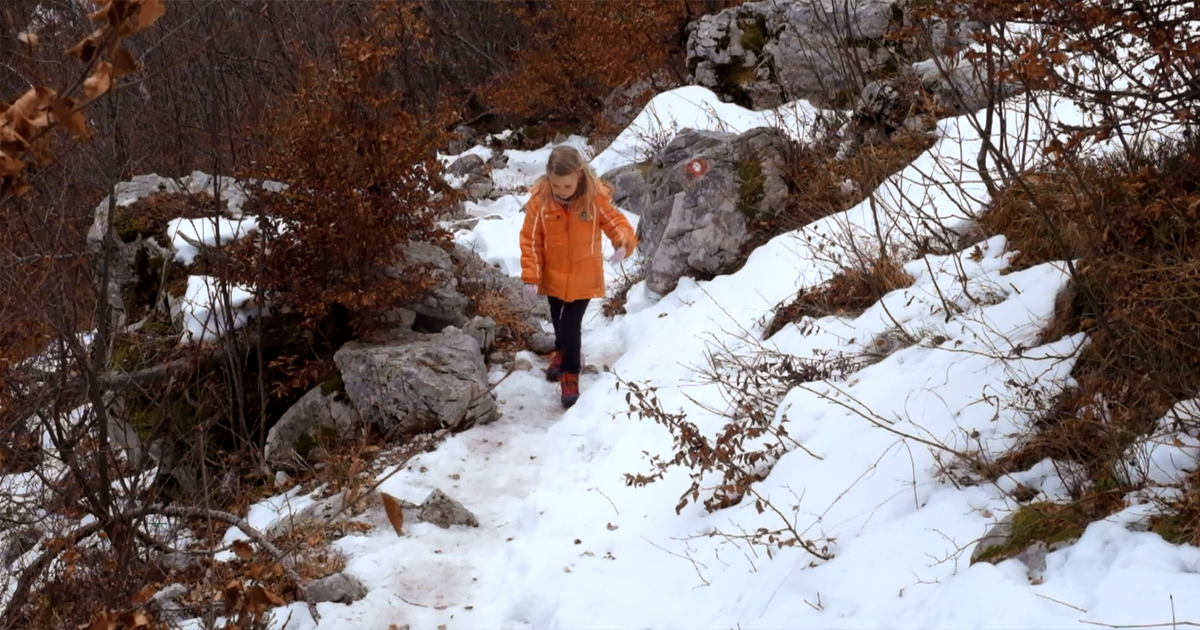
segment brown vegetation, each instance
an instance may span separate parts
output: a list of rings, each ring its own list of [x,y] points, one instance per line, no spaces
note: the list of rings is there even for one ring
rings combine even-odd
[[[850,268],[844,269],[828,282],[802,291],[791,302],[777,306],[764,335],[767,339],[784,328],[787,324],[799,322],[806,317],[819,318],[827,316],[855,316],[874,304],[888,293],[911,285],[913,279],[892,258],[882,258],[873,262],[869,268],[862,270]]]

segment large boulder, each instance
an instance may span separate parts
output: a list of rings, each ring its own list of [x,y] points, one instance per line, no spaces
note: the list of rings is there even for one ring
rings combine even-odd
[[[284,413],[268,433],[264,450],[266,460],[274,465],[291,466],[306,460],[312,449],[323,442],[328,442],[346,434],[361,419],[344,391],[340,377],[335,377],[314,388],[303,396]]]
[[[773,107],[798,97],[821,103],[830,103],[848,89],[857,89],[862,76],[894,63],[891,48],[881,45],[889,33],[903,26],[903,12],[894,0],[851,0],[844,2],[817,0],[783,3],[771,0],[743,4],[714,15],[706,16],[689,25],[687,59],[696,83],[730,96],[746,105],[761,108]]]
[[[911,59],[925,59],[965,45],[974,24],[913,19],[904,0],[799,0],[792,2],[764,0],[746,3],[694,21],[688,27],[687,61],[695,82],[748,107],[764,110],[801,97],[821,106],[849,107],[860,89],[872,79],[904,68]],[[904,39],[889,37],[906,28]]]
[[[242,207],[260,187],[246,185],[228,177],[217,177],[198,171],[180,178],[161,177],[154,174],[137,176],[116,185],[113,215],[110,221],[110,198],[106,197],[96,207],[87,237],[88,247],[98,253],[112,225],[111,256],[108,262],[110,276],[106,298],[111,308],[110,326],[118,330],[143,319],[157,310],[167,316],[187,285],[188,265],[176,260],[177,251],[166,228],[170,220],[182,217],[213,218],[213,191],[218,193],[222,218],[233,221],[244,219]],[[276,182],[263,182],[261,189],[280,190],[282,185]],[[254,230],[247,225],[242,234]]]
[[[648,164],[620,168],[604,176],[614,184],[617,204],[639,215],[639,249],[645,262],[647,288],[661,295],[672,291],[682,276],[710,276],[728,272],[743,255],[752,236],[750,228],[756,220],[782,213],[789,189],[782,170],[789,151],[799,150],[783,132],[770,128],[756,128],[742,134],[684,129]]]
[[[467,334],[452,328],[436,334],[422,335],[414,333],[398,334],[390,340],[377,343],[351,342],[339,349],[333,358],[342,375],[346,392],[364,421],[375,424],[385,431],[404,437],[446,429],[454,431],[463,430],[479,423],[491,422],[498,417],[495,398],[489,387],[486,367],[478,342]]]

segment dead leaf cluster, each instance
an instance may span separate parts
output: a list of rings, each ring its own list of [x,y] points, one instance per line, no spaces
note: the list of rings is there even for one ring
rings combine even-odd
[[[121,41],[148,28],[165,14],[166,6],[162,0],[90,0],[99,8],[88,17],[99,26],[92,33],[64,53],[85,63],[84,79],[71,86],[56,90],[44,85],[36,85],[12,102],[0,104],[0,194],[9,193],[19,197],[31,189],[25,178],[32,168],[45,167],[52,159],[48,133],[57,126],[64,129],[78,142],[89,141],[93,134],[82,111],[91,103],[110,91],[115,80],[138,70],[138,63]],[[34,33],[20,33],[17,39],[34,50],[40,39]]]

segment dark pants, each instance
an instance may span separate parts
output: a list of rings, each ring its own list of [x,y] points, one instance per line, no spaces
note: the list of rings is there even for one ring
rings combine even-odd
[[[590,300],[578,300],[571,302],[566,302],[554,297],[548,297],[552,324],[554,329],[556,349],[563,353],[562,372],[566,374],[576,374],[580,373],[581,349],[581,336],[582,322],[585,312]]]

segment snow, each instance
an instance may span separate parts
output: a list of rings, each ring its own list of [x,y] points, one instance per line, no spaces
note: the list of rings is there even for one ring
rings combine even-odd
[[[238,330],[255,317],[267,314],[268,309],[256,307],[253,303],[255,295],[249,287],[237,285],[226,287],[211,276],[189,276],[185,295],[172,304],[172,314],[175,319],[182,322],[183,330],[181,341],[185,343],[201,343],[215,341],[223,335],[232,317],[232,329]],[[226,311],[226,291],[230,312]]]
[[[174,260],[190,266],[198,254],[201,246],[215,247],[229,245],[257,230],[256,217],[249,217],[233,220],[222,217],[193,219],[177,218],[170,221],[167,227],[167,235],[176,251]]]
[[[936,145],[883,185],[868,202],[775,239],[755,251],[738,272],[700,283],[686,278],[668,296],[652,296],[641,283],[630,292],[625,316],[605,321],[594,302],[585,320],[584,360],[602,369],[582,379],[583,396],[569,412],[557,407],[557,387],[540,377],[544,359],[525,353],[535,370],[492,375],[503,418],[449,438],[435,451],[418,455],[379,489],[416,503],[438,487],[474,511],[481,523],[478,529],[411,524],[397,537],[379,510],[368,514],[373,528],[335,543],[349,557],[346,572],[361,580],[370,594],[354,604],[319,604],[319,625],[298,604],[279,611],[293,629],[391,626],[533,628],[718,627],[1059,628],[1200,618],[1200,602],[1186,596],[1199,586],[1200,550],[1168,544],[1143,528],[1152,508],[1144,499],[1088,528],[1077,543],[1050,553],[1038,581],[1019,560],[969,565],[968,558],[980,536],[1018,505],[1007,494],[1019,483],[1034,489],[1038,500],[1063,500],[1078,479],[1073,466],[1048,459],[987,486],[950,483],[948,450],[995,457],[1031,428],[1020,403],[1063,389],[1086,335],[1038,341],[1068,276],[1061,262],[1012,271],[1010,245],[999,235],[953,254],[923,256],[904,265],[913,285],[892,292],[857,317],[829,317],[790,324],[765,343],[759,339],[772,306],[831,277],[853,246],[911,254],[896,235],[918,233],[932,221],[963,228],[989,198],[975,158],[982,145],[976,126],[966,117],[940,121]],[[704,435],[713,436],[726,421],[704,407],[722,408],[725,393],[698,375],[722,347],[739,356],[864,356],[881,339],[908,339],[848,376],[806,383],[785,393],[776,418],[803,447],[785,453],[753,491],[782,511],[758,513],[752,499],[710,514],[693,502],[674,512],[689,476],[678,468],[648,487],[627,486],[624,475],[651,472],[650,456],[671,456],[671,435],[657,423],[632,417],[616,378],[654,386],[665,411],[684,410]],[[492,202],[467,203],[467,213],[480,221],[455,237],[509,274],[519,275],[517,239],[524,196],[517,192]],[[1167,478],[1194,464],[1200,441],[1175,431],[1169,417],[1141,460]],[[1020,98],[1005,111],[1005,136],[991,141],[1011,147],[1019,169],[1043,158],[1034,147],[1050,130],[1026,120]],[[748,545],[745,534],[786,525],[833,554],[821,561],[799,548]],[[708,101],[700,89],[682,88],[654,100],[674,120],[698,125]],[[599,171],[630,162],[639,147],[632,134],[592,161]],[[1082,115],[1068,103],[1040,101],[1060,121],[1078,121]],[[710,492],[717,478],[708,475],[701,492]],[[626,270],[608,265],[610,282]]]
[[[951,454],[967,452],[987,461],[1014,445],[1032,426],[1022,404],[1065,388],[1086,335],[1040,339],[1068,276],[1062,261],[1014,271],[1008,265],[1015,252],[1001,234],[953,253],[917,257],[904,238],[929,233],[934,225],[965,229],[989,198],[978,158],[985,144],[1005,147],[1019,171],[1045,160],[1038,146],[1055,130],[1026,116],[1034,108],[1067,125],[1087,122],[1075,105],[1034,94],[1009,101],[987,144],[971,116],[939,120],[935,145],[878,188],[868,201],[772,240],[752,253],[741,270],[701,283],[685,277],[668,296],[652,295],[641,282],[630,291],[624,316],[607,321],[594,300],[584,321],[583,360],[600,369],[582,377],[583,396],[569,412],[557,405],[557,386],[543,379],[544,359],[524,352],[534,370],[492,374],[502,419],[447,438],[440,446],[380,475],[382,491],[417,504],[439,488],[476,513],[479,528],[408,523],[398,537],[379,508],[365,515],[373,528],[335,542],[369,595],[354,604],[319,603],[319,625],[299,602],[274,611],[275,626],[294,630],[403,627],[586,628],[663,627],[1063,628],[1200,619],[1200,548],[1172,545],[1143,529],[1154,508],[1146,495],[1130,495],[1129,507],[1088,527],[1078,542],[1049,553],[1037,580],[1020,560],[970,565],[970,552],[989,528],[1019,506],[1009,495],[1020,484],[1035,490],[1037,500],[1061,501],[1087,479],[1070,463],[1046,460],[989,484],[958,484]],[[774,509],[756,510],[754,496],[712,514],[692,500],[676,512],[690,472],[676,467],[645,488],[626,484],[626,475],[650,473],[654,457],[670,458],[675,446],[666,428],[633,414],[617,379],[653,387],[666,412],[682,411],[710,439],[723,427],[728,393],[702,373],[728,371],[722,352],[749,360],[784,355],[800,360],[842,356],[861,361],[853,370],[784,390],[772,426],[784,426],[795,443],[751,490]],[[601,173],[641,160],[649,149],[685,127],[741,131],[770,123],[805,141],[820,113],[801,100],[763,113],[724,103],[704,87],[690,86],[663,93],[590,165]],[[866,263],[851,253],[882,251],[903,259],[913,284],[890,293],[859,315],[806,318],[761,341],[771,309],[803,289],[820,285],[845,265]],[[456,231],[454,238],[509,275],[520,275],[518,237],[529,186],[542,172],[552,144],[534,151],[504,151],[508,165],[491,173],[500,198],[464,204],[473,225]],[[1177,426],[1176,418],[1200,414],[1200,399],[1181,402],[1149,437],[1130,448],[1127,475],[1167,487],[1196,466],[1200,439]],[[195,276],[177,307],[189,343],[217,338],[224,323],[211,278]],[[196,242],[239,237],[249,230],[237,216],[222,223],[171,222],[181,260],[191,260]],[[320,492],[295,489],[250,507],[247,522],[260,531],[311,505]],[[821,560],[801,548],[751,544],[756,532],[783,528],[833,555]],[[234,327],[258,315],[250,288],[232,288]],[[604,267],[611,285],[639,261],[636,251],[630,262]],[[35,480],[11,477],[0,480],[15,493]],[[701,495],[710,494],[719,477],[704,476]],[[491,160],[493,151],[481,145],[467,152]],[[247,537],[230,527],[223,543]],[[591,156],[583,137],[566,139]],[[438,155],[445,165],[462,156]]]
[[[628,127],[619,134],[608,147],[591,161],[590,165],[598,173],[603,174],[621,166],[646,160],[653,147],[664,145],[678,131],[685,128],[741,133],[753,128],[767,126],[779,127],[800,142],[811,140],[812,123],[819,111],[803,100],[792,101],[774,109],[758,111],[746,109],[735,104],[722,102],[715,93],[701,86],[686,86],[665,92],[654,97]]]

